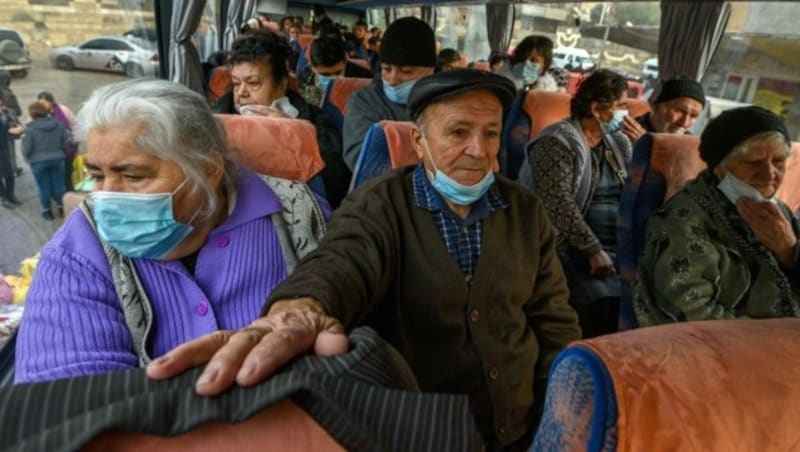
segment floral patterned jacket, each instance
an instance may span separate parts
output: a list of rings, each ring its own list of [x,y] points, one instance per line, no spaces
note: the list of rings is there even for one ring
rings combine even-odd
[[[800,317],[800,268],[796,246],[795,263],[792,269],[783,268],[771,252],[758,241],[741,217],[737,213],[735,207],[716,187],[720,179],[707,170],[672,198],[664,208],[648,220],[643,254],[639,261],[637,283],[634,292],[634,308],[639,325],[646,326],[679,321],[748,318]],[[784,204],[780,202],[780,207],[791,220],[795,232],[800,238],[800,224]]]

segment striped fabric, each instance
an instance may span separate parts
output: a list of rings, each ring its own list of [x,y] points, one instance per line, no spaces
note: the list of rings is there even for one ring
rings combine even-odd
[[[461,219],[449,208],[432,186],[426,175],[424,166],[421,162],[415,170],[412,181],[415,206],[432,212],[434,222],[447,248],[449,254],[458,264],[468,281],[474,276],[482,246],[482,221],[496,210],[505,209],[508,205],[494,188],[475,203],[466,219]]]
[[[282,372],[262,384],[248,388],[237,387],[218,397],[201,397],[194,394],[193,385],[200,373],[199,367],[173,379],[159,382],[148,380],[141,369],[44,383],[0,388],[0,412],[13,415],[13,420],[6,416],[0,435],[0,451],[69,451],[78,449],[102,432],[115,429],[159,435],[176,435],[211,421],[235,422],[245,420],[271,404],[290,397],[303,408],[346,449],[355,451],[368,450],[406,451],[462,451],[481,450],[483,445],[470,414],[467,397],[442,394],[420,393],[412,372],[397,352],[369,328],[358,328],[350,334],[351,352],[337,357],[322,358],[309,356],[297,360]]]

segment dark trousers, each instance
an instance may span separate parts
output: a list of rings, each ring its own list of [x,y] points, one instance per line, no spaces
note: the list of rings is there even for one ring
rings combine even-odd
[[[51,199],[55,200],[57,208],[63,207],[62,199],[65,192],[64,175],[65,159],[52,159],[44,161],[31,163],[30,166],[37,184],[42,212],[50,212],[51,206]]]
[[[15,201],[16,197],[14,192],[15,182],[15,176],[7,177],[0,178],[0,198],[4,199],[8,201]]]
[[[74,157],[65,157],[65,190],[68,191],[73,191],[74,187],[72,178],[73,168]]]
[[[617,297],[607,297],[599,299],[580,308],[576,309],[579,318],[579,322],[582,332],[582,338],[586,339],[602,335],[614,333],[618,331],[618,320],[620,299]]]

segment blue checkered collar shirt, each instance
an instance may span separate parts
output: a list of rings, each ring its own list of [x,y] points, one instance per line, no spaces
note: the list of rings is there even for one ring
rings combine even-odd
[[[468,284],[472,280],[480,255],[482,244],[482,221],[497,210],[505,209],[509,206],[494,186],[475,203],[466,219],[461,218],[451,210],[440,194],[433,188],[426,174],[424,165],[420,162],[414,171],[412,178],[412,184],[415,206],[431,212],[435,224],[451,256],[457,263],[464,274]]]

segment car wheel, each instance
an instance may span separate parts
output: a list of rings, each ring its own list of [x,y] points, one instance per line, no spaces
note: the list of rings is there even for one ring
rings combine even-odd
[[[127,77],[132,78],[139,78],[144,76],[144,70],[140,64],[130,62],[125,65],[125,73]]]
[[[16,42],[9,39],[4,40],[0,41],[0,62],[12,63],[16,63],[18,61],[24,56],[24,52],[21,46]]]
[[[10,71],[12,77],[20,78],[24,78],[28,75],[28,71],[27,69],[24,69],[20,70]]]
[[[74,62],[71,57],[61,55],[56,60],[56,67],[63,70],[70,70],[74,69]]]

